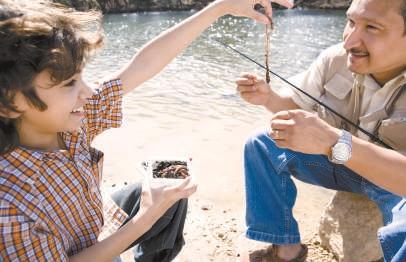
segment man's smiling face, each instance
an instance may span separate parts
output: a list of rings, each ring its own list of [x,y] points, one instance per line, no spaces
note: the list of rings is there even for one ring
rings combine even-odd
[[[348,55],[347,66],[353,72],[361,74],[371,74],[379,84],[383,84],[393,78],[406,69],[406,44],[405,23],[401,14],[402,0],[354,0],[347,12],[347,17],[348,21],[343,34],[344,42],[344,47],[347,51]]]

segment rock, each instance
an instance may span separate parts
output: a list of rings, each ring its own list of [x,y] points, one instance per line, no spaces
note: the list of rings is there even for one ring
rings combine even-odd
[[[383,256],[380,244],[377,238],[377,229],[382,226],[382,216],[376,204],[371,201],[366,197],[355,194],[344,192],[337,192],[333,197],[322,216],[319,229],[319,233],[321,241],[321,245],[333,253],[337,257],[339,261],[357,262],[372,261],[378,260]]]
[[[97,0],[88,0],[82,1],[84,0],[54,0],[52,1],[57,2],[65,5],[70,6],[78,10],[83,11],[89,10],[91,9],[100,10],[100,6]]]
[[[298,6],[310,8],[329,9],[346,9],[350,6],[351,2],[351,0],[304,0],[306,1],[299,0],[295,0],[295,3],[301,1]]]
[[[141,12],[150,11],[172,11],[189,10],[194,9],[198,11],[214,0],[53,0],[54,2],[58,2],[75,8],[82,11],[93,9],[101,10],[105,13]],[[302,1],[298,6],[309,8],[334,9],[345,9],[349,7],[351,0],[295,0],[295,2]],[[278,8],[279,6],[273,3],[274,8]]]
[[[212,206],[209,204],[204,204],[202,205],[201,206],[201,210],[207,211],[212,209]]]

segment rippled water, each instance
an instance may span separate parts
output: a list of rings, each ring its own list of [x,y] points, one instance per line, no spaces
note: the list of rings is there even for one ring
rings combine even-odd
[[[248,123],[263,111],[258,107],[248,105],[236,95],[234,82],[241,72],[255,72],[264,77],[264,73],[256,65],[214,42],[211,38],[218,38],[264,64],[264,26],[245,18],[225,17],[220,19],[158,75],[138,88],[125,101],[126,117],[134,121],[139,117],[161,117],[165,115],[177,116],[177,118],[197,120],[203,117],[218,119],[234,118]],[[285,77],[294,75],[304,70],[317,56],[325,48],[340,41],[345,22],[345,11],[284,10],[274,12],[275,29],[271,38],[271,46],[270,65],[272,70]],[[165,29],[193,14],[192,12],[164,12],[160,13],[126,14],[106,15],[104,25],[107,40],[102,52],[96,56],[86,70],[86,78],[91,81],[95,80],[125,65],[141,46]],[[271,83],[278,87],[284,86],[281,82],[272,77]]]

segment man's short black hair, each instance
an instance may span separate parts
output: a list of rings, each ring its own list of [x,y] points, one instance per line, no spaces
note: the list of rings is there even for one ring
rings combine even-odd
[[[406,0],[402,0],[401,7],[401,13],[403,17],[404,21],[404,27],[405,25],[404,32],[405,36],[406,34]]]

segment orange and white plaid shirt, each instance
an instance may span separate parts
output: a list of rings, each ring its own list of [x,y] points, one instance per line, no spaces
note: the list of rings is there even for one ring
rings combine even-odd
[[[96,243],[103,228],[111,232],[117,229],[127,217],[126,213],[119,208],[110,200],[109,205],[103,205],[100,189],[103,153],[90,146],[94,137],[109,128],[121,126],[122,114],[121,107],[123,94],[121,81],[117,79],[103,83],[84,107],[86,117],[79,132],[69,132],[61,134],[67,149],[53,152],[36,151],[21,147],[0,156],[0,261],[67,261],[69,257]]]

